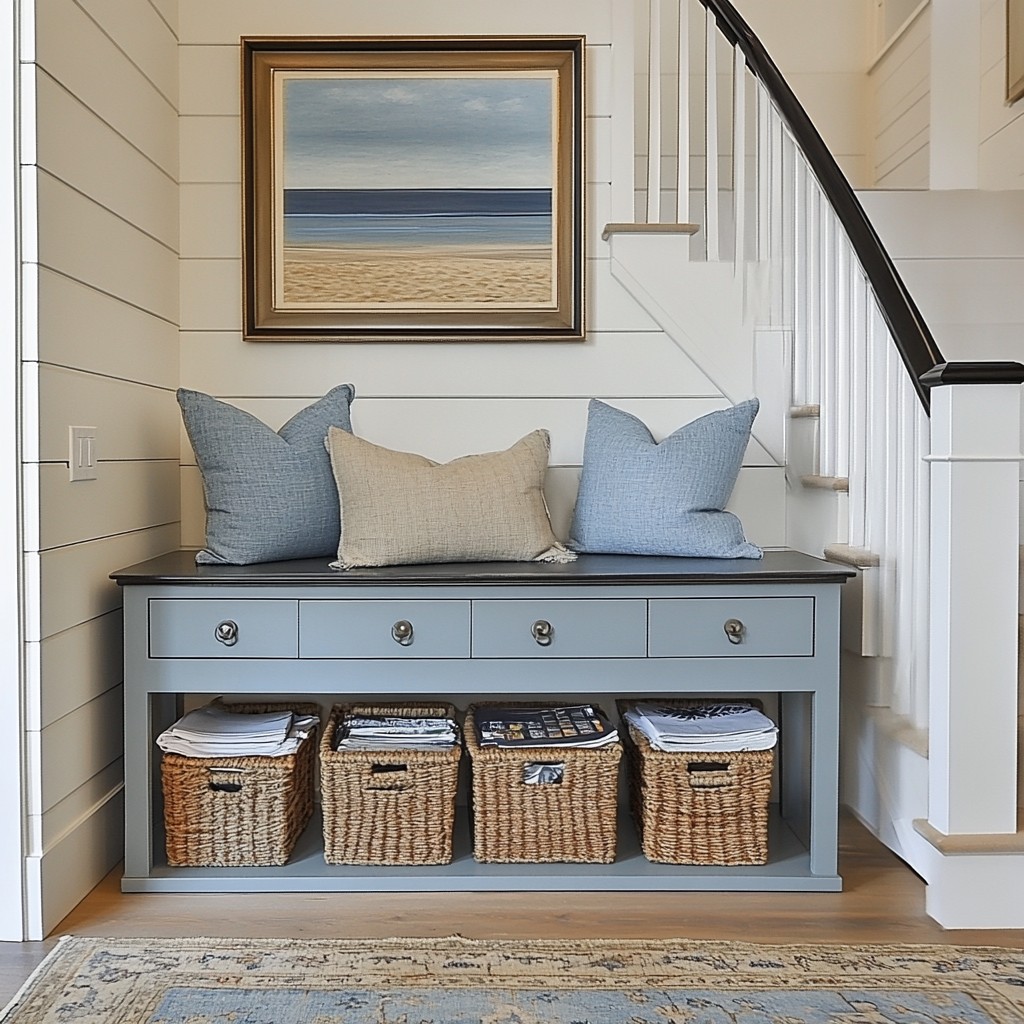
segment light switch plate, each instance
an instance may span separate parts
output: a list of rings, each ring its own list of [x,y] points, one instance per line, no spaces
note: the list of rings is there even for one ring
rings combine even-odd
[[[69,426],[69,474],[71,482],[97,479],[96,428],[91,426]]]

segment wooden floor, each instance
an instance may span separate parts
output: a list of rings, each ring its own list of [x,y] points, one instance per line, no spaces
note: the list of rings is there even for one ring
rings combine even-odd
[[[772,943],[864,943],[897,942],[1024,947],[1024,931],[944,931],[924,913],[924,882],[846,814],[841,821],[840,872],[844,879],[844,892],[832,894],[724,893],[606,893],[590,897],[585,893],[523,894],[319,894],[225,895],[121,894],[118,871],[113,872],[65,919],[45,942],[0,943],[0,1005],[6,1002],[60,935],[171,937],[175,936],[274,937],[399,937],[460,935],[475,938],[700,938]]]

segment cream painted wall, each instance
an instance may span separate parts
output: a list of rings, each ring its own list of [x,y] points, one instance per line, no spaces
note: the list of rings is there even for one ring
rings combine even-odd
[[[1024,189],[1024,98],[1009,106],[1005,102],[1006,43],[1005,0],[982,0],[981,53],[981,100],[979,152],[979,186],[985,189]]]
[[[612,1],[574,0],[557,4],[454,0],[428,5],[406,0],[384,6],[322,0],[284,6],[274,0],[182,0],[180,7],[181,59],[181,383],[239,404],[274,426],[340,381],[355,383],[354,428],[374,442],[417,451],[441,461],[474,451],[504,448],[535,427],[547,427],[553,436],[548,493],[557,532],[567,530],[580,462],[588,399],[594,395],[637,412],[661,436],[707,409],[727,404],[719,391],[613,279],[601,227],[611,219],[613,114]],[[587,339],[582,343],[511,344],[489,343],[255,343],[242,341],[240,329],[240,202],[238,40],[241,35],[355,35],[393,32],[398,25],[405,34],[582,34],[586,36]],[[783,544],[782,487],[762,472],[738,489],[734,504],[754,540],[767,545]],[[204,520],[200,477],[186,438],[182,435],[183,543],[202,545]]]
[[[868,186],[880,188],[927,188],[929,179],[930,139],[930,86],[931,64],[930,32],[931,12],[926,7],[901,34],[878,56],[869,69],[870,170]]]
[[[23,276],[24,394],[23,469],[25,528],[29,890],[32,937],[42,937],[122,857],[121,594],[107,577],[111,570],[179,546],[178,416],[173,394],[178,376],[177,32],[173,4],[134,0],[39,0],[23,38]],[[68,426],[97,427],[98,479],[69,483]]]
[[[874,28],[872,5],[864,0],[788,0],[734,0],[735,6],[761,40],[811,118],[854,187],[865,187],[870,176],[869,100],[864,76]]]

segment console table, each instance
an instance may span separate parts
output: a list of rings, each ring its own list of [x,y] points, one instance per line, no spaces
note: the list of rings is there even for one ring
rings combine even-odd
[[[761,561],[586,555],[569,564],[513,563],[422,565],[335,572],[321,559],[242,566],[195,566],[193,553],[182,550],[112,573],[124,590],[126,819],[124,891],[241,891],[674,890],[838,891],[837,840],[839,628],[840,586],[854,573],[846,567],[787,550],[767,552]],[[330,866],[323,861],[320,818],[315,815],[286,866],[240,868],[168,867],[164,854],[157,735],[180,716],[186,695],[318,700],[322,704],[387,697],[444,699],[461,706],[481,697],[597,702],[614,715],[616,698],[642,696],[758,696],[775,710],[780,728],[778,775],[769,826],[769,862],[751,867],[653,865],[643,857],[626,813],[621,820],[614,864],[482,864],[473,859],[465,805],[456,810],[455,858],[449,866]]]

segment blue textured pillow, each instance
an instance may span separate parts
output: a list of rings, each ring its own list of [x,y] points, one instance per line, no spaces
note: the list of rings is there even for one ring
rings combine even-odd
[[[724,410],[712,412],[680,428],[660,442],[656,442],[645,424],[633,415],[595,399],[589,403],[582,472],[568,547],[585,552],[727,558],[761,558],[761,549],[746,540],[739,518],[724,510],[737,479],[759,404],[756,398]]]
[[[350,406],[355,394],[353,386],[345,383],[332,389],[320,400],[295,415],[277,432],[249,413],[197,391],[180,389],[176,392],[184,423],[203,478],[206,513],[206,547],[195,556],[198,564],[241,564],[335,555],[339,542],[340,524],[338,495],[324,441],[330,425],[351,431]]]

